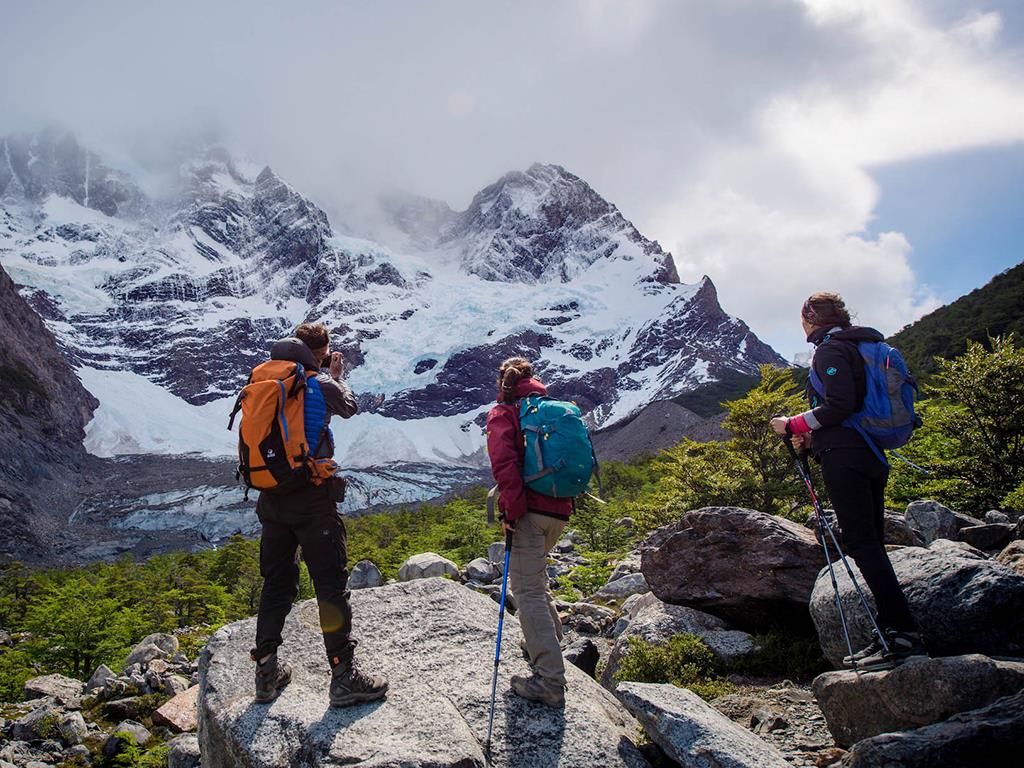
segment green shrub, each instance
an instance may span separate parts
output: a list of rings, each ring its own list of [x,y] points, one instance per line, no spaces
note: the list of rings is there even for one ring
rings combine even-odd
[[[664,645],[656,645],[635,637],[629,638],[627,650],[614,677],[617,682],[630,681],[653,683],[668,683],[689,689],[706,700],[712,699],[734,691],[735,687],[721,676],[722,669],[715,656],[702,639],[690,633],[673,635]]]

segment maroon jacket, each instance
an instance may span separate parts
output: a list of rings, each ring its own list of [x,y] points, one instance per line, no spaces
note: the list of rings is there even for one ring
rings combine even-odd
[[[538,493],[524,486],[522,475],[524,456],[524,442],[519,423],[519,399],[531,394],[547,395],[546,388],[536,379],[520,380],[514,393],[516,402],[512,404],[499,403],[490,410],[487,417],[487,448],[494,476],[499,492],[499,507],[503,519],[512,522],[524,516],[527,511],[568,520],[573,510],[573,499],[555,498]]]

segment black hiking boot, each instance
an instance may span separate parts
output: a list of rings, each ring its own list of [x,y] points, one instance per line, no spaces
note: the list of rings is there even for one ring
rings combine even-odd
[[[291,680],[292,674],[291,668],[285,663],[279,661],[275,652],[261,664],[257,659],[255,675],[255,702],[260,703],[267,703],[276,699]]]
[[[351,662],[333,667],[330,689],[330,707],[345,707],[382,699],[386,696],[389,685],[387,680],[383,676],[365,674]]]
[[[868,670],[877,669],[893,668],[901,664],[908,659],[915,656],[927,656],[928,654],[920,634],[916,632],[902,632],[891,630],[886,630],[885,635],[888,646],[888,651],[882,648],[880,642],[876,651],[857,659],[857,668]]]
[[[511,690],[520,697],[532,701],[536,701],[553,708],[563,708],[565,704],[565,686],[542,677],[536,673],[529,677],[514,675],[511,679]]]

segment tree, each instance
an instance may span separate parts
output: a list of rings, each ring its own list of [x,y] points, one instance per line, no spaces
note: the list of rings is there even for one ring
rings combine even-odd
[[[966,353],[952,360],[937,359],[938,373],[925,389],[930,398],[921,405],[923,425],[903,452],[907,457],[926,468],[930,474],[921,474],[909,467],[894,463],[893,480],[890,496],[894,501],[904,502],[923,497],[935,498],[950,506],[979,514],[990,508],[1014,507],[1024,478],[1024,349],[1018,348],[1012,335],[990,339],[991,352],[978,342],[970,342]]]

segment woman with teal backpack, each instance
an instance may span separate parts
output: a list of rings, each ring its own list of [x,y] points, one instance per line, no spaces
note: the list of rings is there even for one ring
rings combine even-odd
[[[497,403],[487,416],[487,448],[499,496],[499,507],[504,528],[513,535],[508,579],[516,601],[517,613],[525,639],[525,648],[534,671],[532,677],[512,676],[511,685],[514,694],[555,707],[565,706],[565,667],[561,649],[562,627],[549,586],[547,571],[547,554],[560,538],[573,509],[573,498],[558,498],[541,493],[529,486],[524,478],[525,442],[520,420],[520,408],[523,401],[547,396],[547,388],[533,377],[533,367],[525,358],[515,357],[503,362],[499,369]]]

